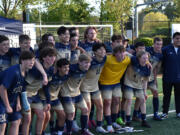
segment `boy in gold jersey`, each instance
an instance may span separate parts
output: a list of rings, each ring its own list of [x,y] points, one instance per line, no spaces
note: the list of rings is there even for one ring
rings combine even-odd
[[[103,109],[103,104],[101,94],[99,90],[98,83],[99,77],[106,59],[106,54],[105,45],[102,43],[97,43],[93,45],[93,49],[92,49],[94,53],[94,57],[92,57],[91,66],[87,73],[86,72],[85,78],[82,83],[80,89],[84,99],[85,99],[86,102],[88,107],[88,115],[89,115],[91,108],[91,104],[93,103],[94,104],[96,105],[96,116],[97,124],[96,131],[102,133],[107,133],[107,131],[102,127]],[[92,103],[91,102],[92,99]]]
[[[135,97],[139,99],[140,103],[141,114],[142,122],[142,126],[144,127],[148,127],[149,129],[150,125],[146,122],[146,105],[145,100],[147,99],[147,95],[146,91],[147,87],[147,84],[151,71],[146,64],[149,58],[149,54],[148,53],[144,51],[141,51],[137,53],[137,57],[135,57],[135,56],[131,58],[131,63],[130,67],[129,65],[125,74],[124,83],[125,87],[124,91],[124,95],[126,99],[125,107],[126,113],[126,125],[129,126],[130,126],[131,122],[130,120],[131,106],[133,95],[135,95]]]
[[[72,126],[75,113],[75,109],[76,107],[80,109],[81,111],[81,122],[82,130],[81,134],[84,135],[94,135],[87,129],[88,115],[88,111],[86,103],[83,98],[80,92],[80,86],[85,75],[90,66],[91,62],[91,57],[86,54],[81,54],[79,57],[78,64],[71,65],[70,68],[70,73],[69,71],[70,76],[68,80],[63,84],[61,92],[61,96],[65,112],[66,112],[66,121],[67,135],[71,135],[72,130]]]
[[[120,81],[123,75],[126,70],[127,66],[129,65],[131,60],[130,57],[125,55],[125,48],[122,46],[117,46],[113,49],[113,53],[112,55],[108,55],[99,79],[101,93],[103,98],[104,110],[104,116],[108,126],[107,127],[107,131],[110,132],[114,132],[114,128],[117,129],[121,128],[120,125],[119,125],[115,122],[116,120],[119,109],[120,103],[120,99],[122,95]]]

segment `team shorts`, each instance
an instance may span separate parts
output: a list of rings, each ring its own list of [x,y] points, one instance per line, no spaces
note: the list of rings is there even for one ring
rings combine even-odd
[[[148,89],[152,89],[153,90],[158,91],[157,85],[156,84],[154,80],[149,82],[148,83],[148,87],[147,85]]]
[[[121,86],[119,82],[118,84],[110,85],[101,85],[100,83],[99,87],[101,91],[102,97],[104,99],[112,99],[112,97],[120,97],[118,98],[122,97],[122,95]]]
[[[28,97],[28,102],[29,102],[32,109],[38,109],[42,110],[44,107],[43,103],[38,94],[37,95],[30,97]]]
[[[138,98],[144,99],[144,91],[142,89],[138,89],[127,86],[125,86],[124,93],[124,97],[127,99],[132,99],[133,97],[134,96]]]
[[[98,90],[94,92],[83,92],[81,93],[83,97],[86,102],[91,102],[91,98],[93,100],[97,100],[103,98],[101,96],[101,92]]]
[[[75,108],[86,108],[87,110],[87,106],[85,101],[82,96],[83,95],[77,95],[79,96],[71,97],[62,97],[62,101],[64,109],[66,113],[74,113],[75,112]]]

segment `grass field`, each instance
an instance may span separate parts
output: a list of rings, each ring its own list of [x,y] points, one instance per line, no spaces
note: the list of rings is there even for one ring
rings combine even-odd
[[[169,118],[162,121],[155,121],[151,118],[153,117],[147,117],[147,120],[152,127],[153,128],[146,129],[148,128],[143,128],[139,125],[141,125],[141,123],[135,122],[132,123],[132,125],[134,128],[135,129],[143,129],[144,131],[145,132],[133,133],[125,133],[123,134],[130,135],[132,134],[137,135],[179,135],[180,133],[180,119],[177,119],[176,116],[175,112],[172,113],[169,113],[168,117]],[[148,91],[148,95],[149,95],[147,102],[147,115],[151,114],[153,113],[152,102],[152,96],[150,91]],[[159,96],[159,112],[163,111],[162,110],[162,84],[161,79],[158,79],[159,93],[160,93]],[[172,92],[172,94],[170,108],[169,110],[174,110],[174,96]],[[92,132],[96,135],[102,135],[97,133],[96,133],[94,129],[91,129]],[[76,134],[72,134],[75,135],[79,135],[77,132]],[[79,117],[77,119],[79,124]],[[113,135],[118,135],[114,133],[113,133]],[[133,100],[133,104],[134,106],[134,102]],[[132,109],[133,111],[133,107],[132,105]],[[34,124],[35,124],[34,122],[33,126],[34,128]],[[48,133],[48,128],[47,131]],[[109,135],[111,134],[106,134]],[[79,116],[79,112],[78,115]]]

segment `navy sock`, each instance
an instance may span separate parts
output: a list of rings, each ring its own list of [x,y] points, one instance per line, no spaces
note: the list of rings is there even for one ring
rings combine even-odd
[[[139,111],[135,110],[133,112],[133,117],[137,117],[138,116],[138,112]]]
[[[56,131],[63,131],[64,130],[64,126],[60,127],[61,126],[56,125]]]
[[[87,127],[88,116],[86,115],[81,115],[81,119],[80,117],[81,121],[81,124],[82,130],[85,129],[87,129],[88,125]]]
[[[159,105],[159,101],[158,97],[153,97],[153,106],[154,112],[154,116],[157,116],[158,112]]]
[[[97,122],[97,126],[102,126],[102,121],[97,121],[96,124]]]
[[[112,125],[112,123],[111,116],[109,115],[105,116],[104,117],[107,122],[107,125]]]
[[[93,120],[94,112],[94,104],[92,104],[91,109],[90,115],[89,116],[89,120]]]
[[[72,131],[72,127],[73,121],[71,120],[66,120],[67,133],[70,133]]]
[[[146,114],[141,114],[141,118],[143,122],[144,121],[146,120]]]
[[[124,122],[125,118],[125,111],[123,110],[121,110],[121,117],[123,120]]]
[[[117,114],[111,114],[112,121],[113,123],[116,122],[117,116]]]
[[[131,120],[130,121],[131,116],[130,115],[126,115],[126,122],[130,122]]]

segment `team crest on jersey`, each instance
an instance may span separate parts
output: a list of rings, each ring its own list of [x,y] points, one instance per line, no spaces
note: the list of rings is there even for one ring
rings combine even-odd
[[[6,122],[6,115],[4,114],[0,114],[0,123]]]

